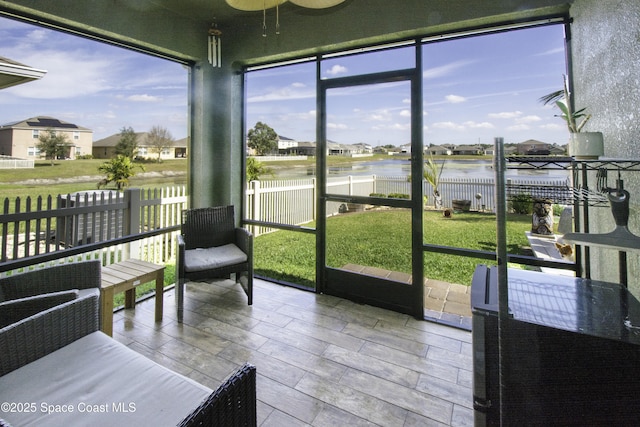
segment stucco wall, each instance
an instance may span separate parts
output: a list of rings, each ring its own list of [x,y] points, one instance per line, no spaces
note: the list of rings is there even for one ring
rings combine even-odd
[[[587,107],[593,117],[584,130],[603,131],[606,157],[633,159],[640,159],[640,2],[633,0],[576,0],[571,7],[571,15],[574,19],[572,26],[572,61],[574,81],[574,95],[577,108]],[[618,251],[593,249],[591,259],[592,277],[618,282]],[[623,174],[624,188],[630,192],[631,205],[629,227],[633,233],[640,236],[640,172]],[[610,232],[615,226],[609,208],[595,208],[590,211],[591,221],[590,232]],[[629,253],[628,266],[629,270],[629,286],[636,296],[640,296],[640,259],[637,254]],[[615,186],[616,176],[609,176],[609,186]]]

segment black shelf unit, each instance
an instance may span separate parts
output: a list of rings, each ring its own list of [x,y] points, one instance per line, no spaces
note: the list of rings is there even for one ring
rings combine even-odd
[[[574,230],[584,233],[590,233],[590,208],[597,207],[609,207],[610,205],[607,195],[609,190],[622,189],[626,173],[640,172],[640,159],[629,159],[607,158],[583,160],[570,157],[546,156],[509,156],[505,158],[508,169],[544,169],[567,170],[571,172],[571,182],[563,198],[550,197],[557,203],[572,204],[574,211]],[[575,257],[577,266],[577,275],[587,278],[591,278],[590,262],[590,250],[588,246],[576,245]],[[621,251],[619,255],[620,273],[620,282],[626,286],[627,278],[626,253]],[[590,181],[595,183],[594,189],[588,185]]]
[[[479,265],[472,281],[471,298],[473,317],[474,400],[475,426],[511,425],[635,425],[639,416],[640,374],[640,303],[626,288],[626,282],[610,283],[590,280],[588,267],[578,278],[507,268],[505,219],[507,191],[498,194],[497,266],[490,267]],[[574,222],[578,233],[589,233],[589,209],[609,205],[608,189],[622,190],[625,174],[640,171],[640,160],[616,159],[580,160],[558,157],[503,157],[502,138],[496,138],[496,181],[505,189],[504,168],[549,168],[571,170],[571,201],[574,207]],[[621,252],[621,267],[626,267],[626,252]],[[589,259],[588,245],[584,245],[585,261]]]

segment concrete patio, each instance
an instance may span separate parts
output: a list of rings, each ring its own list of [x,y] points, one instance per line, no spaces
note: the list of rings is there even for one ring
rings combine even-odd
[[[256,279],[253,306],[248,306],[240,287],[228,280],[187,284],[184,325],[176,323],[173,291],[166,292],[164,318],[161,323],[154,323],[154,300],[150,299],[138,304],[135,309],[121,310],[114,315],[114,338],[161,364],[214,388],[246,360],[255,364],[257,369],[258,424],[262,426],[333,426],[337,425],[426,426],[473,426],[471,332],[415,319],[409,316],[352,302],[331,296],[314,294]]]

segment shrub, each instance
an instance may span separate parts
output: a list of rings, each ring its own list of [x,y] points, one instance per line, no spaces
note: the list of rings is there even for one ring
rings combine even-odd
[[[388,198],[406,199],[410,199],[410,195],[409,194],[397,193],[389,193]]]
[[[552,208],[554,217],[559,217],[562,213],[565,207],[562,205],[557,204],[553,204]]]
[[[533,205],[533,199],[531,195],[525,193],[521,193],[516,195],[511,199],[510,204],[511,209],[514,213],[519,214],[532,214]]]

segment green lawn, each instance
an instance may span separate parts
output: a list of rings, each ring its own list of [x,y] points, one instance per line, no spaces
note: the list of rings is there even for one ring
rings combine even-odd
[[[410,217],[407,211],[396,210],[377,211],[344,215],[329,218],[327,222],[328,234],[327,238],[328,256],[327,263],[334,268],[351,263],[409,273],[411,272],[410,246]],[[256,274],[313,287],[315,282],[315,235],[288,231],[279,231],[257,237],[254,244],[254,260]],[[458,213],[449,219],[443,217],[441,212],[427,211],[424,218],[424,229],[425,243],[462,248],[485,250],[495,252],[496,244],[496,219],[494,214],[474,213]],[[424,253],[425,277],[454,283],[469,284],[476,264],[489,262],[480,259],[428,252]],[[509,214],[507,229],[509,253],[522,254],[521,248],[528,245],[524,232],[530,228],[530,215]]]
[[[102,175],[98,170],[98,166],[107,160],[101,159],[91,159],[87,160],[77,160],[57,161],[52,167],[49,161],[36,161],[34,169],[0,169],[0,190],[3,200],[8,197],[11,201],[17,197],[25,198],[29,195],[33,200],[39,196],[46,197],[50,195],[54,197],[60,194],[66,194],[80,191],[96,189],[98,181]],[[147,188],[155,188],[159,186],[166,186],[186,184],[187,159],[171,159],[158,163],[139,163],[145,168],[144,172],[154,172],[173,171],[183,173],[177,176],[167,177],[134,176],[130,181],[130,187]],[[74,182],[67,183],[51,182],[60,178],[65,179],[74,179]],[[136,173],[140,174],[144,171],[136,167]]]

